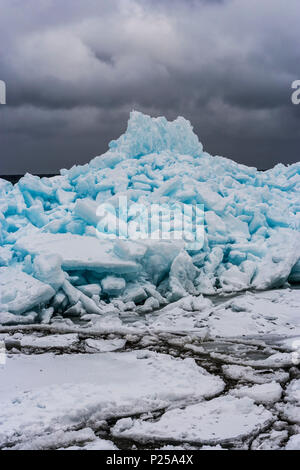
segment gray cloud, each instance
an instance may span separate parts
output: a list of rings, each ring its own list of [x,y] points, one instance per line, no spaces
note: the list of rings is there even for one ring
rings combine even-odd
[[[61,168],[88,161],[93,156],[106,150],[108,142],[124,131],[129,111],[133,108],[155,115],[166,115],[170,120],[180,115],[190,119],[206,150],[213,154],[220,154],[250,165],[266,168],[280,161],[290,163],[298,160],[300,107],[291,105],[291,82],[299,77],[300,50],[297,46],[300,5],[298,0],[290,0],[288,8],[283,0],[191,0],[183,2],[179,0],[111,0],[66,0],[62,3],[58,0],[0,0],[1,11],[0,24],[0,78],[7,82],[8,105],[0,107],[0,140],[1,150],[0,173],[54,172]]]

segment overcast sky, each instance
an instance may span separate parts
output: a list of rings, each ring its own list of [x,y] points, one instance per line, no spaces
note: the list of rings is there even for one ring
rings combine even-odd
[[[105,152],[109,141],[125,131],[130,110],[136,109],[155,116],[164,115],[170,120],[182,115],[191,121],[206,151],[262,168],[268,168],[278,162],[291,163],[299,160],[300,128],[300,107],[291,103],[291,83],[300,77],[300,0],[126,0],[0,0],[0,78],[7,83],[7,105],[0,105],[0,174],[39,173],[57,172],[60,168],[88,162],[92,157]]]

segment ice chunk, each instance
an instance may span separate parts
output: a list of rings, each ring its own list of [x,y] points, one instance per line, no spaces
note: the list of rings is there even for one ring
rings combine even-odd
[[[171,299],[175,301],[184,296],[188,293],[191,294],[195,294],[196,290],[194,286],[194,281],[197,275],[197,269],[194,265],[190,256],[183,250],[174,260],[171,266],[170,273],[170,277]]]
[[[42,205],[41,201],[37,200],[36,200],[35,204],[30,207],[30,208],[26,209],[25,213],[30,222],[35,226],[39,228],[40,228],[48,224],[49,220],[47,216],[44,211],[43,205]]]
[[[95,424],[104,419],[124,417],[129,414],[141,413],[163,408],[187,400],[200,400],[204,397],[210,397],[223,390],[224,384],[221,379],[209,374],[191,359],[176,359],[169,356],[148,351],[144,358],[140,358],[136,352],[83,354],[55,356],[51,354],[12,357],[7,359],[7,365],[1,372],[2,379],[0,393],[0,447],[16,443],[32,441],[35,437],[48,436],[51,428],[51,434],[85,427],[87,421]]]
[[[77,286],[78,289],[86,295],[90,297],[91,297],[94,295],[99,296],[101,293],[101,286],[98,284],[89,284],[85,285],[81,285]]]
[[[74,210],[74,214],[78,217],[82,219],[89,224],[94,226],[96,227],[99,221],[99,217],[97,215],[97,209],[98,205],[94,200],[87,198],[83,199],[78,200],[75,206]]]
[[[76,197],[76,193],[72,191],[66,191],[62,189],[58,189],[56,192],[56,194],[58,201],[61,205],[67,205],[73,202]]]
[[[62,260],[59,256],[52,254],[36,256],[33,263],[33,269],[34,277],[45,283],[51,285],[57,292],[62,285],[65,279],[64,273],[61,268]]]
[[[127,286],[125,291],[123,295],[123,298],[125,302],[130,302],[139,303],[143,301],[147,298],[147,294],[145,289],[141,286],[136,284],[130,283]]]
[[[116,296],[121,295],[124,290],[126,285],[126,281],[122,278],[121,278],[114,276],[106,276],[101,282],[102,288],[104,293],[108,294],[110,296]]]
[[[100,447],[101,441],[104,449],[105,449],[105,441],[98,440],[92,430],[87,428],[81,430],[68,432],[60,431],[55,432],[48,435],[37,437],[24,443],[18,444],[9,449],[14,450],[39,450],[37,451],[46,450],[60,450],[63,448],[64,450],[89,449],[89,446],[96,446],[96,444]],[[111,447],[107,444],[106,448],[110,450],[115,448],[111,442]],[[85,447],[75,447],[80,445]]]
[[[70,447],[65,448],[62,450],[71,451],[106,451],[119,450],[117,446],[111,441],[104,439],[103,439],[98,438],[87,444],[79,446],[74,445]]]
[[[176,257],[180,252],[182,248],[182,243],[180,242],[158,241],[160,242],[155,241],[147,244],[148,249],[142,261],[144,269],[147,274],[156,286],[169,272],[172,264],[172,263]]]
[[[222,287],[224,292],[231,292],[245,290],[251,286],[251,280],[253,276],[253,272],[243,272],[243,270],[234,265],[229,266],[229,267],[224,273],[220,275],[220,283]]]
[[[46,350],[55,349],[66,349],[71,347],[78,343],[79,339],[77,334],[68,334],[64,335],[55,335],[47,336],[43,337],[25,336],[21,339],[21,347],[23,348],[42,349]]]
[[[165,117],[153,118],[136,111],[132,111],[126,133],[117,140],[110,143],[110,149],[116,152],[124,153],[128,157],[136,157],[154,152],[160,152],[166,149],[183,154],[197,156],[202,154],[202,146],[194,133],[191,124],[183,118],[179,116],[174,122],[168,122]]]
[[[238,380],[242,382],[248,382],[256,384],[262,384],[269,383],[275,381],[281,383],[285,383],[289,380],[289,376],[288,372],[272,370],[268,369],[263,370],[256,370],[250,367],[241,366],[237,365],[223,365],[222,369],[225,375],[229,378],[234,380]]]
[[[86,348],[88,352],[109,352],[116,351],[121,349],[125,346],[126,342],[127,341],[123,339],[107,340],[102,340],[104,339],[97,340],[91,339],[87,339],[86,341],[85,339]]]
[[[40,281],[14,267],[2,267],[0,270],[0,291],[1,295],[0,300],[0,311],[7,311],[16,314],[21,314],[41,305],[45,305],[55,294],[55,290],[51,286]]]
[[[280,431],[272,430],[270,432],[262,433],[252,442],[250,450],[277,450],[283,447],[284,444],[288,438],[288,432],[289,431],[285,430]]]
[[[1,312],[0,310],[0,325],[8,326],[17,325],[21,325],[32,324],[36,321],[38,317],[38,313],[36,312],[29,312],[25,314],[21,315],[17,315],[7,312]]]
[[[285,449],[288,450],[300,450],[300,434],[295,435],[291,436],[286,445]]]
[[[61,290],[57,292],[51,303],[55,311],[62,313],[67,306],[68,304],[68,300],[66,294]]]
[[[35,196],[41,196],[45,198],[46,199],[48,199],[54,196],[54,192],[50,185],[48,185],[45,183],[47,180],[41,180],[38,176],[34,176],[27,173],[18,183],[19,188],[23,191],[27,191],[31,194]]]
[[[297,404],[300,408],[300,379],[295,379],[290,383],[286,389],[286,401]]]
[[[44,309],[40,312],[39,317],[40,320],[42,324],[49,324],[52,317],[54,313],[54,307],[51,307]]]
[[[112,242],[100,240],[92,237],[69,234],[57,234],[39,233],[33,236],[23,237],[16,243],[15,248],[26,254],[41,255],[59,255],[62,260],[62,267],[66,270],[85,269],[89,269],[100,272],[127,273],[137,273],[140,269],[139,265],[134,261],[124,260],[114,255]]]
[[[296,290],[292,291],[286,290],[274,290],[267,293],[247,294],[241,296],[233,300],[229,301],[213,311],[207,323],[213,336],[231,337],[244,335],[247,336],[263,334],[276,334],[295,335],[300,334],[300,320],[299,313],[300,291]]]
[[[72,312],[70,310],[69,313],[78,313],[79,317],[82,312],[82,306],[87,313],[94,314],[102,314],[101,308],[97,306],[94,300],[90,298],[82,292],[70,284],[69,281],[65,280],[62,287],[69,300],[71,307],[77,305],[78,309]]]
[[[5,195],[11,191],[13,187],[12,183],[4,179],[0,178],[0,195]]]
[[[142,313],[148,313],[153,311],[154,310],[159,308],[159,304],[158,300],[152,297],[149,297],[145,302],[143,306],[137,308],[137,312]]]
[[[13,254],[9,246],[0,247],[0,267],[7,266],[9,265],[12,260]]]
[[[285,403],[281,403],[277,404],[277,408],[283,416],[289,421],[296,424],[300,425],[300,379],[293,379],[287,387],[285,391],[285,400],[284,398]]]

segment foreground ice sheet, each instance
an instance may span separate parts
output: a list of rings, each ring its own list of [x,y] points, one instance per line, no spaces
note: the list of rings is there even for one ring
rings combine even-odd
[[[109,144],[109,150],[88,164],[61,171],[60,175],[52,178],[40,178],[27,174],[14,186],[0,179],[0,262],[1,274],[0,322],[8,322],[9,314],[20,315],[34,310],[39,313],[45,308],[53,307],[55,311],[67,312],[71,315],[102,314],[105,310],[105,303],[116,299],[120,301],[117,308],[122,311],[130,308],[141,313],[148,313],[188,295],[238,292],[249,288],[264,289],[300,281],[299,218],[300,164],[285,166],[281,164],[270,170],[261,172],[218,156],[213,157],[204,151],[189,122],[181,117],[170,123],[164,118],[151,118],[138,112],[132,112],[125,135]],[[197,231],[204,223],[203,246],[186,246],[183,240],[126,240],[126,231],[138,226],[147,210],[159,204],[184,209],[203,206],[205,215],[197,223]],[[117,220],[125,240],[116,239],[111,220]],[[168,233],[181,234],[176,216]],[[126,198],[128,211],[124,212],[118,208],[119,197]],[[97,209],[104,204],[112,210],[103,218]],[[18,271],[16,287],[12,290],[8,284]],[[150,234],[157,236],[157,217],[151,227]],[[191,214],[184,219],[191,228]],[[40,321],[45,317],[39,314],[35,321]]]
[[[158,409],[164,409],[175,403],[198,401],[216,395],[224,389],[224,383],[220,378],[212,376],[203,369],[198,367],[192,359],[178,359],[144,350],[136,352],[108,353],[89,355],[59,356],[50,355],[32,356],[15,356],[7,361],[6,366],[0,366],[1,379],[0,400],[1,404],[0,417],[0,447],[29,441],[43,434],[71,431],[83,426],[92,426],[101,420],[146,412]]]
[[[50,324],[0,326],[0,360],[6,348],[6,364],[0,367],[0,447],[23,449],[129,449],[134,444],[147,448],[169,446],[196,448],[209,448],[276,449],[299,449],[300,421],[300,337],[299,332],[300,290],[281,289],[252,294],[242,294],[229,299],[213,299],[215,303],[205,298],[189,296],[165,307],[161,310],[143,315],[131,311],[111,312],[101,315],[85,315],[81,320],[58,317]],[[229,313],[236,316],[238,326],[230,332],[225,322],[217,319]],[[260,328],[246,329],[252,316]]]
[[[229,442],[256,433],[261,429],[268,426],[273,418],[272,414],[263,408],[255,405],[253,401],[248,398],[235,398],[228,396],[223,396],[212,400],[207,403],[202,403],[189,406],[182,410],[177,409],[168,411],[163,415],[161,419],[155,422],[151,422],[143,420],[121,419],[116,425],[113,430],[113,436],[130,438],[143,443],[155,441],[170,441],[189,442],[201,444],[213,444]]]

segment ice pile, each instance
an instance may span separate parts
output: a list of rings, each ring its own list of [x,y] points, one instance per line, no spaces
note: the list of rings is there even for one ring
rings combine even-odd
[[[54,311],[68,315],[97,314],[136,309],[141,313],[146,313],[187,295],[214,294],[221,291],[234,292],[250,288],[263,289],[281,286],[286,282],[300,282],[300,163],[287,166],[280,164],[270,170],[263,172],[205,152],[190,123],[181,117],[170,123],[164,117],[154,118],[132,111],[125,134],[110,143],[108,151],[85,165],[61,170],[60,175],[50,178],[41,178],[27,174],[15,186],[0,179],[0,322],[27,321],[49,321]],[[117,216],[124,225],[137,223],[140,215],[130,209],[138,204],[144,207],[163,203],[187,206],[204,205],[204,239],[202,248],[189,250],[183,240],[167,240],[149,239],[137,240],[116,238],[101,221],[97,208],[104,204],[115,207]],[[128,206],[126,218],[117,211],[120,197],[126,198]]]

